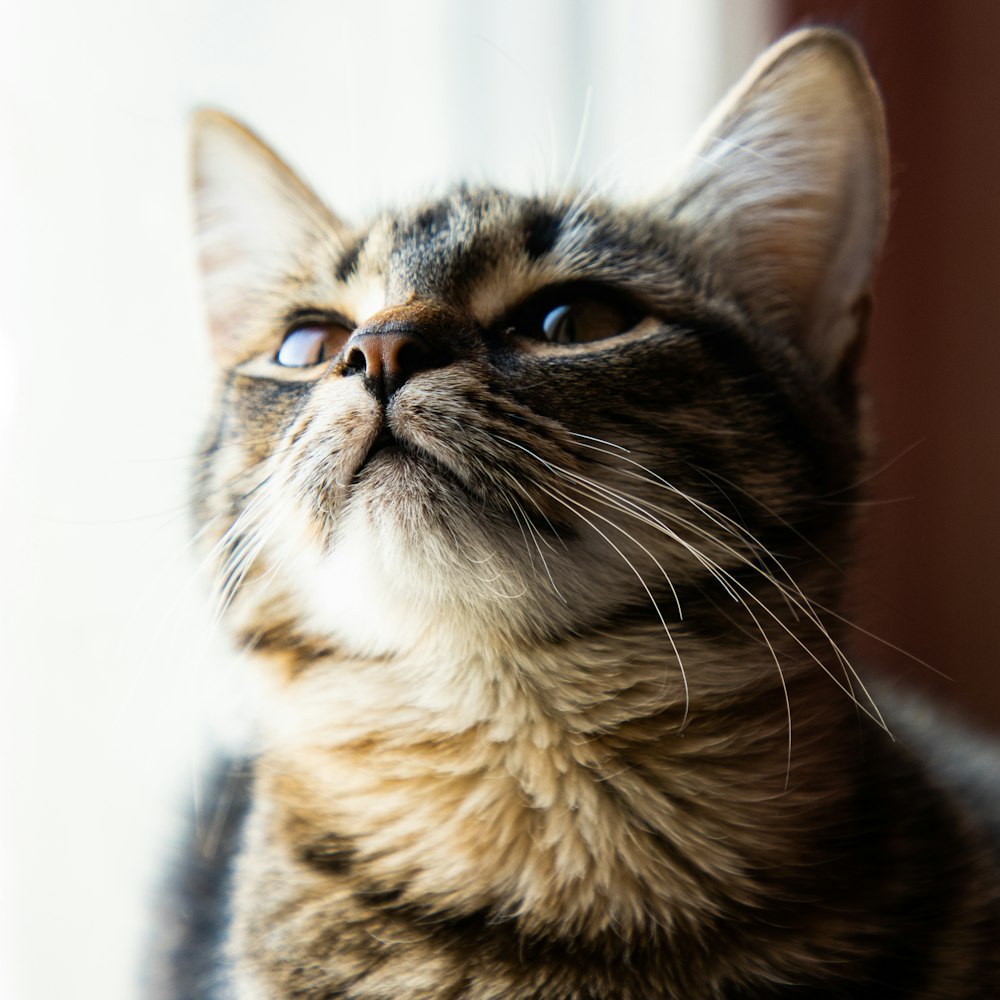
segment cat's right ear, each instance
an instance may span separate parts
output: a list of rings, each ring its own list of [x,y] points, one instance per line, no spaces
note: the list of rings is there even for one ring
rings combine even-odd
[[[200,261],[214,352],[223,365],[239,355],[254,318],[266,312],[265,301],[286,277],[294,275],[297,261],[325,243],[334,255],[341,249],[344,227],[308,186],[252,131],[220,111],[207,109],[196,112],[191,121],[194,213]]]
[[[668,199],[671,220],[683,230],[683,246],[705,262],[716,283],[734,293],[761,329],[778,332],[795,341],[829,378],[851,366],[863,336],[870,283],[884,233],[888,201],[886,133],[880,97],[858,47],[844,35],[832,29],[810,29],[791,34],[767,51],[721,104],[699,135]]]

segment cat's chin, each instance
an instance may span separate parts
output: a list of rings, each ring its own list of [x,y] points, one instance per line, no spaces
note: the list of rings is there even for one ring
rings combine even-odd
[[[461,651],[481,644],[484,630],[498,637],[516,631],[517,605],[526,590],[513,573],[499,574],[495,580],[485,573],[471,585],[467,576],[461,577],[441,565],[403,554],[387,561],[376,540],[359,533],[313,564],[301,590],[303,616],[311,633],[328,636],[343,651],[364,657],[405,656],[416,650]],[[485,587],[506,588],[508,622],[502,613],[487,617],[483,596],[475,592]]]
[[[349,494],[375,495],[374,500],[381,500],[387,505],[397,504],[399,500],[420,499],[425,493],[428,499],[434,499],[436,488],[443,484],[453,488],[457,497],[468,491],[463,481],[444,465],[432,457],[401,441],[390,439],[373,447],[364,458],[352,477]]]
[[[352,476],[348,489],[348,494],[360,490],[386,488],[382,485],[387,477],[400,474],[408,461],[408,457],[403,447],[397,444],[391,444],[373,450],[366,455]]]
[[[282,591],[284,605],[295,610],[299,630],[356,656],[396,656],[432,646],[444,653],[509,641],[532,630],[530,620],[545,612],[550,619],[568,610],[539,565],[532,565],[518,526],[484,510],[458,483],[406,449],[392,447],[372,456],[348,490],[332,534],[324,538],[299,504],[288,502],[275,506],[286,544],[267,563],[278,568],[267,580],[268,592]]]

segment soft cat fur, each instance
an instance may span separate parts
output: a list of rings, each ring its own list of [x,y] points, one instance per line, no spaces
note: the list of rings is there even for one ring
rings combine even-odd
[[[1000,994],[1000,913],[995,833],[926,757],[919,724],[883,717],[840,649],[842,573],[864,461],[854,376],[886,209],[886,151],[880,101],[856,46],[836,31],[794,33],[765,54],[707,125],[673,184],[649,203],[618,208],[595,198],[545,199],[463,188],[433,202],[350,229],[248,131],[216,112],[195,121],[196,201],[213,339],[221,373],[218,411],[198,478],[196,513],[217,565],[225,621],[277,682],[265,716],[243,831],[233,822],[222,856],[189,868],[187,896],[165,992],[176,997],[533,1000],[645,1000],[649,998],[986,998]],[[232,852],[231,910],[223,889]]]

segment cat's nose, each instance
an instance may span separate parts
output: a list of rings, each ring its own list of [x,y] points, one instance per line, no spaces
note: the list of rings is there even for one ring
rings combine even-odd
[[[415,373],[431,366],[431,353],[424,338],[413,331],[379,331],[365,332],[359,331],[352,336],[347,345],[345,363],[346,373],[355,373],[363,376],[366,387],[374,396],[384,403]]]
[[[414,322],[389,316],[381,319],[377,317],[354,332],[345,346],[344,375],[361,375],[369,392],[384,404],[404,384],[416,373],[445,364],[445,358],[441,349],[433,345]]]

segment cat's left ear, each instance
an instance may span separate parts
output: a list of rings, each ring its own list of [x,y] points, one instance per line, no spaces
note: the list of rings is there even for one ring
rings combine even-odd
[[[294,270],[300,259],[324,245],[332,256],[342,249],[345,228],[304,181],[261,140],[245,126],[220,111],[208,109],[197,112],[191,121],[194,211],[202,275],[215,354],[224,364],[238,355],[252,325],[262,315],[262,300]]]
[[[864,326],[873,271],[883,238],[887,211],[887,148],[881,100],[859,49],[847,36],[830,29],[812,29],[789,35],[763,55],[705,125],[665,205],[671,219],[682,228],[682,241],[764,329],[776,331],[798,343],[830,377],[857,354],[854,349]]]

